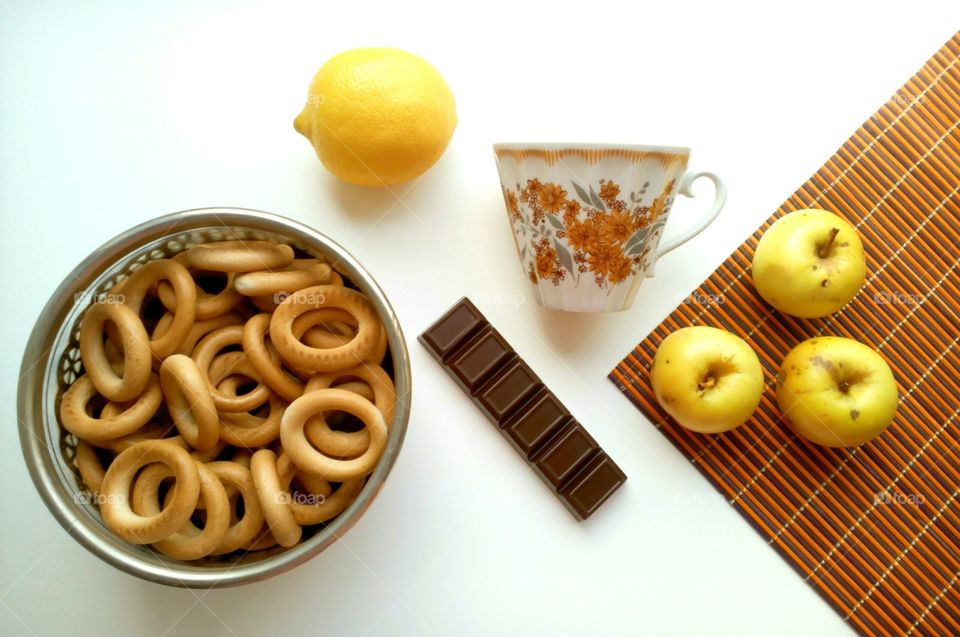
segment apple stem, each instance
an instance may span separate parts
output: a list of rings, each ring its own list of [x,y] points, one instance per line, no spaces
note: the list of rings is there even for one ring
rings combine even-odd
[[[713,387],[715,384],[715,378],[713,375],[709,375],[700,383],[698,383],[698,391],[702,391],[705,389]]]
[[[840,230],[839,228],[831,228],[829,238],[826,244],[819,249],[818,254],[819,258],[827,258],[829,255],[831,247]]]

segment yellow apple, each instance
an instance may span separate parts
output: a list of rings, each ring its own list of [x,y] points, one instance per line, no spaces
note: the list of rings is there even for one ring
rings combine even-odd
[[[864,344],[846,338],[829,336],[809,339],[799,344],[788,353],[777,375],[777,399],[782,414],[797,433],[815,443],[831,447],[847,447],[860,445],[876,437],[886,429],[894,418],[898,403],[898,391],[892,371],[880,354]]]
[[[862,243],[855,228],[842,218],[826,210],[806,209],[789,213],[775,222],[762,236],[752,260],[752,274],[755,287],[760,295],[775,308],[787,314],[804,318],[822,317],[836,312],[850,301],[863,285],[866,274],[866,264]]]
[[[727,331],[707,326],[681,328],[668,336],[661,344],[656,353],[651,370],[651,382],[654,393],[661,407],[681,425],[691,430],[702,433],[719,433],[735,428],[747,420],[757,408],[764,386],[763,371],[757,355],[744,340]]]

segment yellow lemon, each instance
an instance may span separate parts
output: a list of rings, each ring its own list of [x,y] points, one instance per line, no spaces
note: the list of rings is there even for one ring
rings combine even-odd
[[[420,57],[403,50],[391,48],[362,48],[343,52],[328,60],[311,81],[306,105],[294,122],[294,127],[310,141],[323,165],[339,178],[351,183],[368,186],[384,186],[405,182],[425,172],[439,159],[449,143],[457,122],[454,96],[443,78],[432,65]]]

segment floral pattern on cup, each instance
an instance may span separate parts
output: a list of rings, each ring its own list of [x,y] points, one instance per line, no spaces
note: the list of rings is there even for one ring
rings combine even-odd
[[[670,179],[654,198],[648,193],[649,181],[636,191],[623,194],[620,185],[611,179],[601,178],[595,188],[593,184],[582,185],[572,180],[568,184],[544,183],[537,179],[528,179],[525,186],[517,183],[515,190],[503,187],[504,199],[522,262],[531,282],[549,281],[555,286],[570,278],[576,286],[593,285],[605,290],[646,270],[653,256],[650,251],[656,244],[674,198],[675,179]]]

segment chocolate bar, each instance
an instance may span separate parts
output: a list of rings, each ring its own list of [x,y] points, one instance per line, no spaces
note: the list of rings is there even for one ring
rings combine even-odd
[[[459,301],[418,338],[421,343],[558,496],[575,517],[583,521],[597,510],[604,501],[626,481],[625,474],[520,357],[470,300],[465,297]]]

